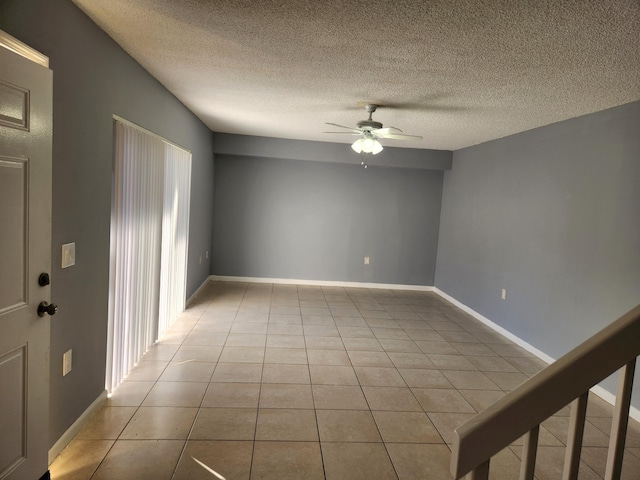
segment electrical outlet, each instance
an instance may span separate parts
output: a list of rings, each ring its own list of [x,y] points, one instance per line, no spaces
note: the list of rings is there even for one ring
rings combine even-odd
[[[62,368],[62,372],[63,376],[65,376],[71,372],[72,368],[72,349],[69,349],[68,351],[63,354]]]
[[[202,265],[202,256],[200,256],[199,259],[199,264]]]
[[[507,292],[506,288],[502,288],[501,293],[501,298],[502,300],[506,300],[507,296]]]
[[[365,256],[364,259],[364,265],[369,265],[370,263],[370,258],[369,256]]]
[[[205,259],[208,259],[209,257],[209,253],[208,249],[205,253]]]

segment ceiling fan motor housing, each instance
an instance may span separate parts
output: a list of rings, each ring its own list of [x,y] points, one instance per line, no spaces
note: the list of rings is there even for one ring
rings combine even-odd
[[[362,130],[370,131],[382,128],[383,124],[379,122],[372,120],[372,115],[376,110],[378,106],[377,104],[365,104],[365,110],[369,115],[369,119],[360,121],[357,123],[357,127]]]
[[[360,129],[371,130],[382,128],[383,124],[379,122],[371,120],[362,120],[357,123],[357,127]]]

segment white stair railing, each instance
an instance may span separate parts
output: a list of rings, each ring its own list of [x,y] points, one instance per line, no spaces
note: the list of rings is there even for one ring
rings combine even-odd
[[[640,304],[620,318],[525,382],[494,404],[455,430],[451,462],[451,473],[456,480],[468,475],[468,480],[487,480],[489,475],[490,458],[524,435],[523,453],[520,475],[520,480],[533,480],[540,423],[571,403],[571,410],[563,475],[562,480],[577,480],[589,389],[619,369],[620,373],[613,418],[605,476],[605,480],[620,479],[636,359],[640,354]]]

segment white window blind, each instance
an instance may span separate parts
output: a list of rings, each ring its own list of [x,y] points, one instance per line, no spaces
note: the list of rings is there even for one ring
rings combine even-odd
[[[186,285],[186,269],[190,187],[191,153],[135,126],[115,120],[115,157],[111,237],[110,278],[106,386],[108,392],[112,391],[123,379],[163,331],[167,329],[184,308]]]
[[[160,294],[159,335],[168,329],[185,307],[187,253],[190,198],[191,154],[168,143],[165,147],[165,180],[162,235]]]

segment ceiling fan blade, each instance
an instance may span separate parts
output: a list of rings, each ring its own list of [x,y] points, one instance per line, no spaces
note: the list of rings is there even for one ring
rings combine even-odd
[[[372,133],[379,136],[385,136],[389,134],[400,133],[403,131],[396,127],[384,127],[386,128],[381,128],[373,130]]]
[[[390,133],[392,134],[380,135],[381,138],[400,140],[421,139],[422,139],[422,136],[411,135],[401,134],[396,134]]]
[[[332,134],[338,134],[357,135],[361,135],[362,133],[358,131],[351,131],[353,132],[346,131],[332,132],[326,131],[321,133]]]
[[[350,130],[357,133],[361,133],[360,131],[351,127],[346,126],[333,123],[326,123],[324,124],[333,126]]]

